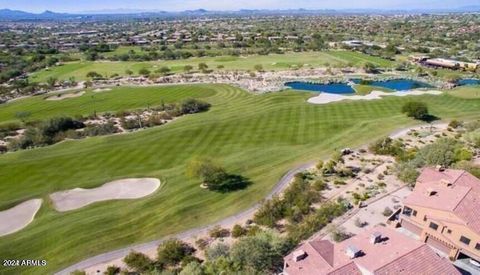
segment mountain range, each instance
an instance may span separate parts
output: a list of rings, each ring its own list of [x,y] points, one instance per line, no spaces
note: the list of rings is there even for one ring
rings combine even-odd
[[[32,13],[18,10],[4,9],[0,9],[0,20],[5,21],[40,20],[64,20],[87,19],[96,20],[94,19],[116,18],[143,18],[166,17],[187,17],[210,16],[233,16],[256,15],[300,15],[305,14],[312,15],[319,14],[317,15],[355,14],[408,14],[431,13],[480,13],[480,6],[467,6],[465,7],[450,9],[430,9],[426,10],[422,9],[400,10],[361,9],[350,9],[334,10],[330,9],[320,10],[295,9],[283,10],[269,10],[245,9],[234,11],[211,11],[203,9],[179,11],[142,10],[119,9],[91,11],[72,13],[60,13],[49,11],[48,10],[41,13]]]

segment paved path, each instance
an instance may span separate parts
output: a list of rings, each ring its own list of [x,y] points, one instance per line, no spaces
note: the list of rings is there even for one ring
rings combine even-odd
[[[172,235],[156,240],[147,243],[131,245],[124,248],[101,254],[84,260],[55,273],[59,275],[67,275],[76,270],[83,270],[94,266],[113,261],[118,259],[122,259],[133,250],[141,252],[142,251],[154,250],[165,240],[170,238],[185,239],[207,233],[211,228],[218,225],[224,227],[231,227],[240,221],[238,220],[245,220],[251,218],[257,209],[261,206],[260,202],[250,208],[242,212],[232,216],[230,216],[216,223],[201,227],[194,228],[180,233]],[[310,162],[298,166],[295,168],[288,171],[277,183],[270,193],[266,197],[266,199],[270,199],[271,197],[280,193],[286,188],[293,178],[296,173],[306,170],[316,164],[314,162]]]

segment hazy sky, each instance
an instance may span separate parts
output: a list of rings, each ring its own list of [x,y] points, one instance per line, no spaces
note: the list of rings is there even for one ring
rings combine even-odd
[[[232,0],[124,0],[0,0],[0,8],[18,9],[28,11],[38,12],[46,10],[61,11],[83,11],[109,9],[129,9],[162,10],[171,11],[202,8],[212,10],[263,9],[284,9],[295,8],[318,9],[373,8],[407,9],[420,8],[448,8],[475,5],[480,5],[480,0]]]

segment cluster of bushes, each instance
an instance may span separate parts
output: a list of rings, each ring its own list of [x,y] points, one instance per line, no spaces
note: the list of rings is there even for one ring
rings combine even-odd
[[[157,252],[157,257],[154,261],[142,253],[132,252],[123,259],[129,269],[141,274],[174,274],[189,275],[193,274],[200,275],[231,274],[266,274],[280,272],[283,265],[283,255],[293,248],[293,244],[287,239],[283,238],[272,232],[261,232],[255,235],[243,237],[231,246],[221,242],[214,244],[205,251],[206,257],[205,263],[193,256],[194,248],[183,242],[175,239],[169,240],[160,245]],[[111,266],[109,270],[119,272],[120,268]]]
[[[309,182],[307,176],[303,173],[299,173],[295,175],[293,182],[283,193],[282,197],[275,196],[270,200],[265,201],[257,211],[254,216],[254,222],[258,224],[273,228],[276,226],[278,221],[285,218],[294,223],[301,222],[305,216],[313,211],[312,206],[313,203],[320,201],[322,195],[317,191],[315,190],[314,183]]]
[[[419,168],[427,166],[435,166],[439,165],[446,168],[451,167],[465,167],[475,172],[474,165],[467,165],[473,157],[473,153],[465,143],[455,138],[451,138],[441,137],[431,144],[426,145],[419,149],[416,148],[407,150],[404,145],[400,140],[395,140],[388,137],[379,140],[370,145],[369,150],[376,154],[395,156],[398,162],[395,167],[396,173],[399,179],[405,182],[413,185],[419,175]],[[476,122],[468,126],[473,131],[465,134],[465,140],[475,145],[477,129],[480,128],[480,122],[477,127]],[[460,122],[455,122],[456,127],[460,127]]]
[[[138,114],[135,118],[125,119],[125,116],[134,114],[133,113],[123,112],[116,114],[121,117],[122,127],[126,129],[135,129],[152,127],[164,124],[164,121],[173,119],[174,117],[178,117],[183,115],[197,113],[206,111],[210,108],[211,104],[195,99],[186,99],[178,103],[163,104],[160,106],[152,109],[153,112],[159,112],[146,118],[142,117]]]

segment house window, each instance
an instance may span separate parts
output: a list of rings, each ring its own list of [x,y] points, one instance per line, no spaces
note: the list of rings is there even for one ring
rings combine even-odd
[[[447,229],[447,233],[450,234],[452,233],[452,230],[451,229]]]
[[[429,227],[434,230],[437,230],[438,229],[438,225],[436,223],[430,222],[430,223]]]
[[[412,212],[412,209],[408,207],[405,206],[402,213],[403,214],[407,216],[411,216]]]
[[[465,243],[463,244],[469,245],[470,241],[471,241],[470,239],[463,236],[460,237],[460,242]]]
[[[417,215],[417,211],[415,210],[413,210],[412,215],[416,217]]]
[[[427,217],[425,216],[424,215],[423,221],[427,222],[425,221],[427,221]]]
[[[480,243],[477,243],[475,247],[475,249],[480,250]]]

